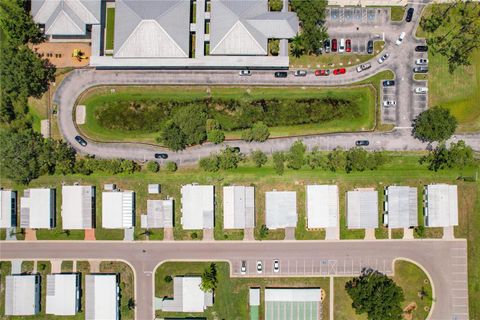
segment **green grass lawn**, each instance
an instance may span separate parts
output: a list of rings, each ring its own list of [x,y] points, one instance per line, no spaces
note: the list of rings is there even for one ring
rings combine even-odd
[[[402,21],[404,16],[406,7],[398,6],[391,6],[391,20],[394,21]]]
[[[129,307],[129,300],[135,299],[134,294],[134,277],[132,269],[126,264],[121,262],[104,261],[100,263],[100,272],[105,273],[118,273],[120,276],[120,294],[121,298],[120,305],[120,313],[121,319],[126,320],[134,320],[134,309]],[[141,299],[140,295],[137,299]]]
[[[320,98],[328,96],[355,100],[359,107],[360,116],[353,118],[345,118],[313,124],[270,127],[271,137],[312,134],[331,132],[372,130],[375,126],[375,111],[373,107],[375,102],[375,91],[372,86],[366,85],[365,86],[340,88],[308,88],[292,87],[286,88],[256,87],[211,87],[209,93],[206,87],[199,86],[195,87],[170,87],[166,86],[140,87],[115,87],[115,92],[111,93],[112,86],[91,89],[79,102],[87,106],[86,124],[79,126],[84,135],[98,141],[130,141],[150,143],[156,144],[155,139],[159,132],[132,131],[109,129],[101,126],[96,119],[94,111],[107,103],[114,103],[120,101],[129,101],[133,100],[140,101],[171,100],[173,95],[176,101],[186,101],[194,99],[210,97],[229,99],[245,99],[276,98],[281,99],[292,98]],[[240,139],[242,130],[226,132],[226,139]]]
[[[0,261],[0,316],[4,315],[5,313],[5,278],[6,276],[11,274],[11,262],[7,261]]]
[[[462,67],[457,68],[452,74],[449,73],[447,60],[439,54],[434,54],[430,49],[428,54],[429,64],[429,106],[442,106],[449,109],[459,122],[458,132],[470,132],[480,130],[480,110],[477,103],[480,98],[480,50],[476,50],[472,57],[470,66]],[[438,34],[442,34],[450,28],[450,24],[446,23],[441,26],[435,34],[431,35],[422,30],[420,26],[417,30],[416,37],[430,37]],[[424,11],[424,15],[429,15],[431,11],[431,4]],[[450,15],[451,21],[455,21],[458,17]],[[445,4],[433,4],[436,6],[445,6]]]
[[[250,287],[259,287],[262,291],[266,287],[311,287],[318,286],[326,291],[326,299],[323,304],[324,315],[324,319],[328,319],[329,309],[328,295],[329,285],[329,278],[316,277],[304,278],[297,277],[285,278],[230,278],[229,267],[228,263],[222,262],[217,262],[217,270],[218,286],[215,292],[215,299],[213,307],[208,308],[204,313],[171,313],[156,311],[156,317],[198,317],[202,316],[212,319],[244,320],[249,318],[248,307],[248,291]],[[155,296],[162,298],[166,296],[172,297],[173,293],[173,282],[169,283],[165,282],[165,276],[169,275],[173,277],[177,275],[201,275],[202,271],[211,263],[207,262],[168,262],[159,266],[155,273]],[[264,318],[264,292],[261,293],[260,319]]]
[[[432,291],[431,286],[424,272],[414,264],[403,260],[398,260],[395,264],[395,270],[393,279],[404,291],[405,300],[402,305],[402,309],[406,310],[415,305],[416,309],[410,311],[412,317],[407,319],[418,320],[425,320],[432,305]],[[339,277],[334,279],[334,319],[339,320],[367,320],[367,314],[357,314],[351,305],[352,301],[345,289],[345,283],[351,279]],[[417,293],[422,290],[422,286],[427,294],[422,300]]]
[[[107,7],[106,20],[106,33],[105,50],[113,50],[114,46],[114,38],[115,18],[115,8],[113,7],[109,7],[108,9]]]
[[[404,292],[405,300],[402,306],[404,310],[410,310],[412,317],[411,319],[416,319],[421,320],[426,319],[432,304],[432,290],[431,285],[425,273],[415,264],[405,261],[400,260],[395,263],[395,268],[393,280],[402,288]],[[422,287],[426,295],[422,298],[419,297],[418,293],[422,291]]]

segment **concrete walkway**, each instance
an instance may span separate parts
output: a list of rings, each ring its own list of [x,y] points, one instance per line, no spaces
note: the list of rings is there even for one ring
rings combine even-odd
[[[203,229],[203,236],[202,240],[205,241],[214,241],[214,229]]]
[[[164,235],[163,240],[166,241],[173,241],[174,239],[173,228],[164,228]]]
[[[61,273],[61,270],[62,260],[58,260],[57,259],[53,260],[50,260],[51,264],[51,273]]]

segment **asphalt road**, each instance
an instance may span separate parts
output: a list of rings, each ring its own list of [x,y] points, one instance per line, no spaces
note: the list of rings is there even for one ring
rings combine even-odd
[[[391,274],[394,259],[401,258],[412,260],[419,264],[428,272],[434,287],[434,306],[430,320],[468,319],[467,250],[467,242],[463,239],[455,240],[415,240],[335,241],[264,241],[250,242],[236,241],[196,242],[186,241],[164,242],[74,241],[34,241],[0,242],[0,260],[21,259],[25,260],[42,259],[87,260],[85,259],[122,260],[128,262],[135,270],[136,318],[141,320],[154,319],[153,301],[154,291],[154,272],[158,264],[170,260],[221,260],[230,262],[232,276],[240,276],[238,270],[241,260],[255,261],[262,260],[265,264],[266,276],[273,276],[266,271],[271,260],[279,258],[283,275],[294,276],[349,276],[357,274],[364,267],[371,267]],[[324,264],[324,268],[308,268],[309,264],[320,266]],[[286,268],[287,264],[295,267]]]
[[[355,140],[366,139],[371,141],[370,149],[380,149],[396,151],[403,150],[423,150],[428,146],[414,139],[410,133],[411,120],[426,107],[426,102],[419,101],[412,91],[415,85],[413,79],[412,67],[416,58],[421,56],[414,52],[414,47],[424,42],[415,38],[413,34],[416,23],[384,23],[380,25],[373,24],[357,25],[352,23],[343,25],[329,24],[329,32],[333,35],[355,37],[356,27],[364,34],[382,34],[386,41],[386,48],[381,54],[388,52],[391,56],[382,64],[377,63],[378,55],[370,61],[372,68],[358,74],[354,67],[349,67],[345,75],[322,77],[316,77],[311,73],[305,77],[293,77],[291,73],[287,79],[276,79],[271,71],[253,71],[252,77],[239,77],[236,71],[178,71],[166,70],[158,71],[94,70],[90,69],[76,70],[69,74],[56,90],[54,97],[55,104],[59,106],[59,126],[62,134],[79,152],[95,155],[102,158],[123,158],[135,160],[152,160],[155,152],[169,152],[169,159],[181,163],[195,163],[198,159],[221,149],[222,145],[217,146],[207,143],[201,146],[192,147],[177,153],[155,146],[137,143],[101,143],[90,140],[87,147],[82,147],[73,139],[78,133],[74,120],[74,108],[77,100],[84,91],[97,85],[251,85],[280,86],[334,86],[351,84],[367,78],[384,70],[394,70],[397,84],[393,93],[398,105],[394,109],[382,110],[389,118],[388,122],[396,123],[396,129],[387,133],[352,133],[315,135],[301,138],[309,148],[317,147],[322,150],[330,150],[338,146],[348,148],[354,146]],[[263,143],[246,143],[242,141],[229,141],[228,145],[240,147],[245,154],[256,148],[268,153],[287,150],[298,137],[271,139]],[[463,139],[476,150],[480,150],[480,134],[455,136],[452,140]],[[423,4],[416,3],[411,5],[415,8],[414,22],[418,20]],[[406,38],[400,46],[396,46],[394,42],[402,31],[406,31]]]

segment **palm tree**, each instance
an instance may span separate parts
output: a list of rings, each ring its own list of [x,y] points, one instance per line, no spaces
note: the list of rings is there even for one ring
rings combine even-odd
[[[305,49],[303,45],[303,39],[298,35],[297,35],[291,40],[290,45],[290,51],[293,56],[298,58],[299,57],[305,52]]]

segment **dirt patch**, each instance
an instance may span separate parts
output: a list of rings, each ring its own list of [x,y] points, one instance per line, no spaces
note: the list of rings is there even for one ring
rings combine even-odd
[[[415,302],[411,302],[402,310],[404,311],[403,318],[406,320],[412,320],[413,318],[413,312],[417,309],[417,305]]]

